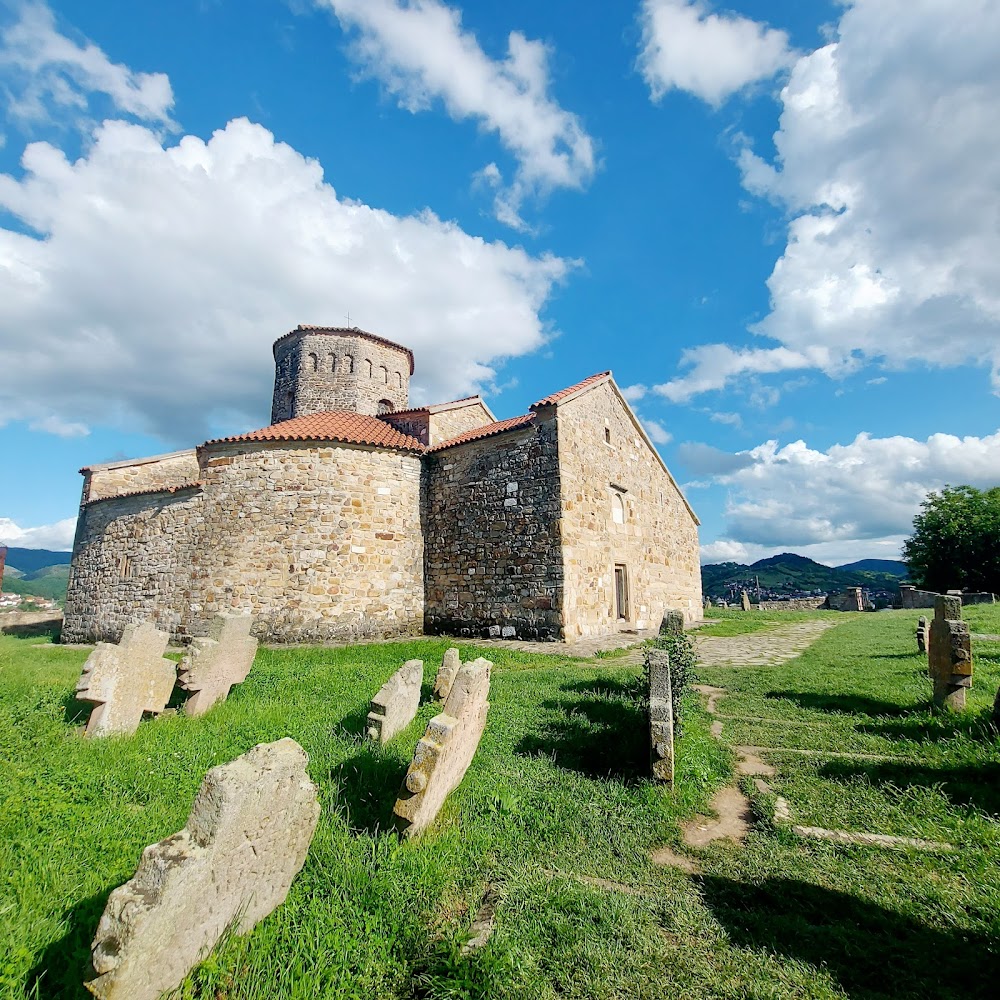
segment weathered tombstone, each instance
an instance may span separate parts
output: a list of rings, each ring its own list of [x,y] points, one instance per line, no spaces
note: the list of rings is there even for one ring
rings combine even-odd
[[[928,619],[924,616],[919,616],[916,631],[916,638],[919,652],[924,653],[927,651],[929,632]]]
[[[155,714],[162,712],[171,694],[176,678],[176,663],[163,657],[169,638],[168,634],[146,623],[127,625],[118,644],[99,642],[84,664],[83,671],[76,687],[76,695],[79,700],[96,703],[88,722],[85,735],[98,736],[133,733],[138,727],[144,712]]]
[[[307,755],[295,741],[287,738],[270,744],[260,744],[230,763],[211,769],[203,781],[184,830],[144,850],[135,877],[111,893],[92,945],[92,962],[97,977],[84,985],[101,1000],[153,1000],[176,988],[195,964],[205,958],[228,928],[244,934],[285,900],[292,881],[304,863],[320,811],[316,789],[306,773]]]
[[[366,734],[368,738],[383,744],[411,723],[418,710],[423,676],[423,660],[413,659],[405,662],[380,689],[372,700],[366,724]]]
[[[964,709],[966,702],[966,690],[972,683],[971,639],[967,623],[961,620],[961,597],[956,595],[941,595],[935,599],[935,615],[930,624],[928,649],[929,657],[929,673],[933,682],[935,706],[955,710]]]
[[[674,609],[667,609],[663,616],[659,630],[659,635],[676,634],[678,635],[684,633],[684,616],[681,611]]]
[[[674,729],[673,704],[669,657],[665,650],[650,648],[646,654],[646,663],[649,680],[649,704],[651,767],[653,778],[673,786],[674,776]]]
[[[257,640],[250,636],[252,617],[246,614],[234,615],[217,614],[211,623],[209,637],[194,639],[187,654],[181,660],[178,679],[180,688],[195,693],[184,703],[185,714],[193,716],[202,715],[217,702],[227,698],[232,686],[245,680],[251,668],[258,646]]]
[[[419,742],[399,793],[394,809],[397,828],[406,836],[416,835],[433,822],[446,798],[461,781],[472,760],[481,738],[489,706],[488,700],[492,664],[487,660],[480,658],[460,667],[442,712],[430,721],[424,736]]]
[[[747,591],[743,590],[741,593],[741,609],[746,612],[752,610],[751,603]]]
[[[450,692],[461,663],[458,648],[449,648],[444,655],[441,667],[438,671],[433,688],[434,699],[445,703]]]

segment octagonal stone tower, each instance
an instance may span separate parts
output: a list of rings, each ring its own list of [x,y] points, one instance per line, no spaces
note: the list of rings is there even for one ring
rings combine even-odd
[[[413,355],[410,350],[383,338],[356,328],[299,326],[274,343],[275,377],[271,419],[272,424],[293,418],[330,410],[346,410],[369,415],[408,408],[408,380],[413,371]]]

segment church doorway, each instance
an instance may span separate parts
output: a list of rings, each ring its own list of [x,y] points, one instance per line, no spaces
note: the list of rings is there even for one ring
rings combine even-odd
[[[630,618],[627,570],[624,565],[615,565],[614,569],[615,589],[615,604],[616,616],[618,620],[627,622]]]

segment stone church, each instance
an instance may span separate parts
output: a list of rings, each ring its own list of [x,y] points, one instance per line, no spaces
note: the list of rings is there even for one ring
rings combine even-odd
[[[130,619],[150,619],[180,640],[203,634],[217,611],[250,611],[260,640],[281,643],[366,639],[427,633],[565,640],[657,626],[665,608],[680,608],[689,620],[702,616],[697,518],[607,371],[538,400],[526,414],[498,421],[480,396],[408,409],[408,385],[415,365],[411,350],[360,329],[300,326],[274,343],[275,377],[270,426],[167,455],[86,467],[65,612],[64,641],[117,640]]]

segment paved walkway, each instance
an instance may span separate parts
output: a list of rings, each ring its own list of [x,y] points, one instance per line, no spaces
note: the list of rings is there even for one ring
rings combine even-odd
[[[705,666],[767,666],[776,665],[795,658],[811,645],[825,630],[841,623],[830,619],[814,619],[780,626],[742,635],[730,637],[694,636],[699,663]]]
[[[641,662],[642,652],[640,646],[645,641],[656,637],[659,632],[655,629],[648,630],[622,632],[586,638],[571,642],[546,642],[503,639],[473,639],[463,638],[454,640],[466,644],[489,648],[494,647],[530,653],[565,656],[582,659],[592,657],[601,652],[626,648],[633,650],[628,655],[615,659],[618,663],[627,663],[638,657],[634,662]]]

